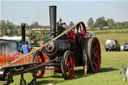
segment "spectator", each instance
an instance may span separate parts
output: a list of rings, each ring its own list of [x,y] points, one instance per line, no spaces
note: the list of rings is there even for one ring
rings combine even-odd
[[[23,43],[24,42],[20,41],[18,49],[19,50],[17,51],[22,53],[21,50],[21,48]]]
[[[22,47],[21,45],[21,50],[20,51],[24,53],[22,54],[26,54],[29,53],[29,48],[28,41],[24,42],[26,43],[23,43]]]
[[[30,44],[33,45],[35,45],[35,42],[33,38],[31,38]]]

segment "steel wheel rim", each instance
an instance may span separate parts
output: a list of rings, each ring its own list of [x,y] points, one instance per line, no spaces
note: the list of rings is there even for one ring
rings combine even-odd
[[[94,39],[93,44],[91,47],[91,59],[94,72],[98,72],[100,67],[101,59],[101,53],[99,41],[96,39]]]
[[[73,54],[72,53],[68,53],[70,54],[68,55],[66,61],[65,59],[66,70],[67,72],[66,73],[69,79],[71,79],[74,75],[75,63],[75,59]]]
[[[41,64],[45,63],[44,62],[40,54],[37,54],[35,58],[34,62],[39,62]],[[44,75],[45,71],[44,70],[40,70],[38,71],[37,72],[37,78],[42,78]]]

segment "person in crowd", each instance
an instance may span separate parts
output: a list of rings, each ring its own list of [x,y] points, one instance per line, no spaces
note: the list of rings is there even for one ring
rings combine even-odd
[[[35,45],[35,42],[33,38],[31,38],[30,43],[31,45]]]
[[[24,42],[20,41],[18,49],[19,50],[17,51],[23,53],[21,51],[21,47],[23,43]]]
[[[30,53],[29,52],[29,48],[28,41],[24,41],[26,42],[22,44],[24,45],[22,45],[20,51],[24,54]]]

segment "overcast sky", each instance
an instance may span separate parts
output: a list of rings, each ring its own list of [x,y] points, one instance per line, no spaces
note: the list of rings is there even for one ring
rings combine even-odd
[[[22,23],[27,23],[30,25],[33,21],[37,21],[42,25],[49,25],[49,5],[56,5],[57,7],[57,22],[61,16],[63,21],[65,21],[68,25],[70,21],[76,22],[83,21],[84,21],[86,24],[88,20],[91,16],[94,20],[95,22],[96,18],[104,16],[106,18],[104,19],[112,18],[116,22],[120,21],[120,22],[124,21],[128,21],[128,0],[101,0],[103,1],[91,0],[90,1],[84,0],[80,1],[74,0],[76,1],[70,0],[56,0],[58,1],[52,0],[47,1],[41,0],[0,0],[0,19],[7,20],[8,20],[14,23],[15,24],[19,25]]]

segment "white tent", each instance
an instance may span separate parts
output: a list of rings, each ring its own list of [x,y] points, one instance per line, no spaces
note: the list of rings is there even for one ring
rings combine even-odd
[[[9,40],[21,41],[22,40],[22,36],[12,36],[14,37],[2,36],[4,37],[0,37],[0,39]],[[29,37],[25,37],[25,40],[29,42]]]

